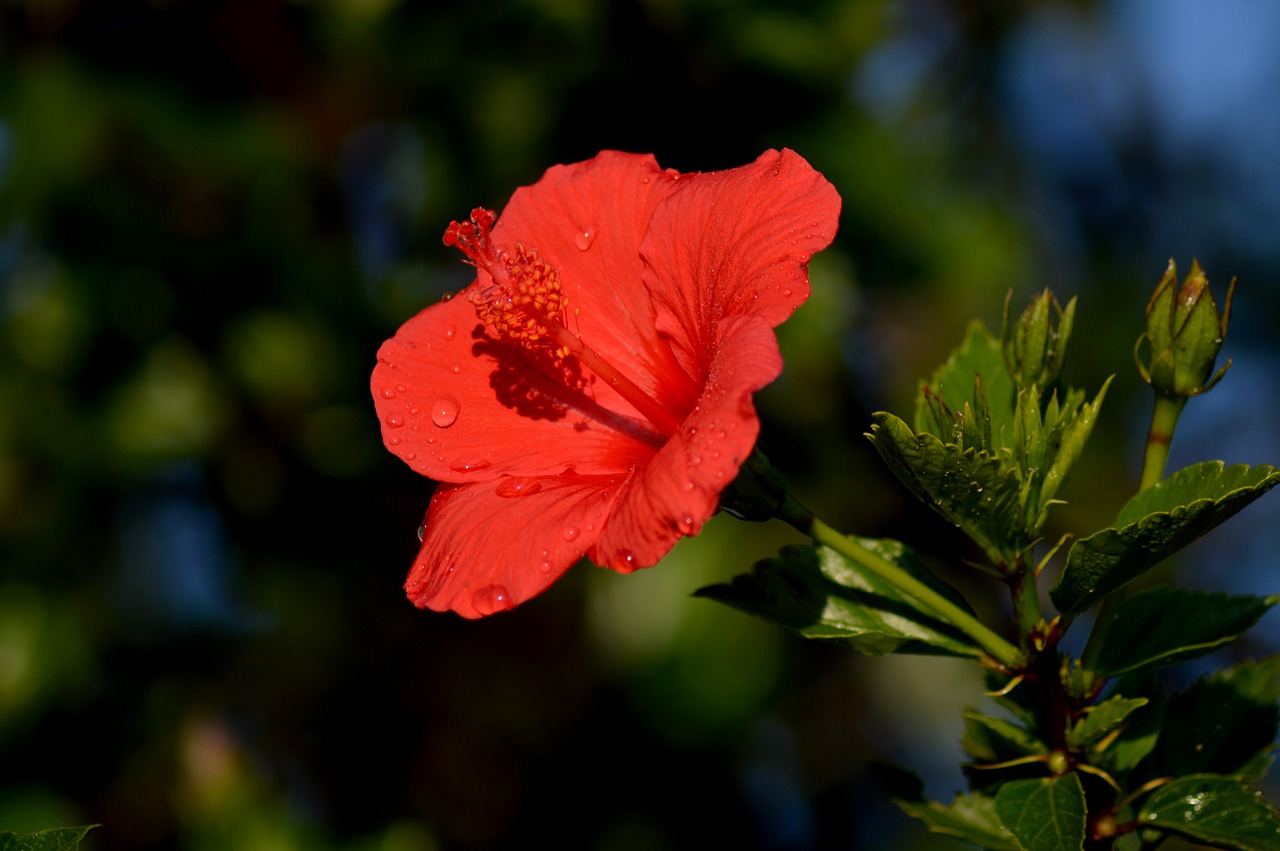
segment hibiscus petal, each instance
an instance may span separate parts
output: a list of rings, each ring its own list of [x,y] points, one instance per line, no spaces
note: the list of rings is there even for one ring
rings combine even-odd
[[[698,379],[707,364],[712,329],[721,317],[734,314],[756,314],[776,326],[809,296],[807,263],[813,254],[830,244],[835,235],[841,201],[834,187],[794,151],[768,151],[750,165],[725,171],[681,176],[677,190],[657,207],[640,251],[646,264],[645,283],[651,293],[657,314],[657,330],[668,336],[687,370]]]
[[[477,618],[513,607],[543,591],[567,571],[598,538],[622,479],[606,477],[561,476],[557,477],[505,477],[492,482],[439,486],[428,509],[423,543],[405,584],[406,593],[417,607],[443,611],[452,610],[466,618]]]
[[[501,474],[556,475],[570,468],[587,475],[621,472],[652,454],[655,435],[561,386],[529,366],[513,349],[485,335],[465,294],[451,300],[431,306],[404,324],[380,349],[371,384],[386,446],[418,472],[439,481],[463,482],[492,479]]]
[[[534,185],[516,190],[493,229],[493,239],[498,245],[511,245],[518,241],[532,247],[558,270],[571,313],[570,328],[600,355],[624,371],[645,392],[673,411],[687,411],[700,388],[680,369],[667,340],[656,333],[654,304],[642,281],[643,267],[639,250],[656,206],[678,187],[678,173],[660,168],[652,156],[606,151],[588,161],[553,167]],[[632,411],[603,384],[597,390],[599,402],[615,410]]]
[[[719,494],[729,485],[752,450],[760,429],[752,395],[773,380],[781,371],[782,362],[772,325],[759,316],[732,316],[719,322],[705,389],[679,430],[645,467],[641,468],[624,486],[603,535],[590,555],[597,563],[623,572],[653,565],[663,557],[680,537],[696,535],[718,508]]]

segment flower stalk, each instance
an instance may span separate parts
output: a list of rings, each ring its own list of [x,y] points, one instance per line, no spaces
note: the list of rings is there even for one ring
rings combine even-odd
[[[981,623],[978,619],[902,569],[859,545],[856,541],[827,525],[792,497],[788,495],[779,509],[777,517],[807,535],[816,543],[829,547],[857,564],[864,569],[889,583],[924,607],[937,618],[953,626],[970,638],[995,661],[1009,668],[1017,667],[1021,659],[1021,653],[1016,647]]]

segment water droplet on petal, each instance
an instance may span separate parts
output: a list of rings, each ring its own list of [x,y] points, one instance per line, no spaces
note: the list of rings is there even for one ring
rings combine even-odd
[[[630,573],[637,569],[636,557],[632,551],[624,550],[619,553],[620,563],[612,566],[614,570],[620,573]]]
[[[508,591],[502,585],[489,585],[475,591],[472,598],[472,604],[478,613],[482,615],[489,615],[501,611],[507,610],[513,607]]]
[[[444,335],[446,340],[451,340],[455,337],[456,333],[456,327],[450,323],[444,330]]]
[[[491,466],[491,462],[487,459],[476,457],[470,458],[461,458],[455,460],[449,464],[450,469],[456,472],[472,472],[485,469]]]
[[[593,243],[597,235],[597,228],[593,225],[587,225],[579,228],[575,234],[574,241],[575,245],[579,250],[584,251],[588,250]]]
[[[395,398],[396,394],[395,390],[389,387],[386,387],[381,389],[381,396],[386,399],[390,399]]]
[[[403,384],[398,384],[395,388],[396,391],[400,393],[406,392],[407,387]]]
[[[458,401],[453,396],[443,396],[431,404],[431,418],[433,423],[440,428],[446,428],[452,425],[457,419],[460,409]]]
[[[548,560],[543,560],[539,565],[539,571],[543,573],[549,573],[553,567],[552,563]]]
[[[428,527],[424,524],[418,527],[417,532],[417,537],[420,542],[424,541],[426,532]]]
[[[679,523],[681,531],[685,534],[692,534],[694,530],[694,519],[691,515],[686,515],[681,518]]]
[[[695,491],[695,482],[691,481],[685,481],[682,485],[684,491],[689,492]]]
[[[450,369],[451,373],[456,375],[461,373],[461,368],[459,364],[451,364]]]
[[[567,525],[562,531],[563,538],[567,541],[574,541],[579,537],[580,531],[577,526]]]
[[[505,498],[512,498],[529,495],[537,492],[541,489],[542,485],[538,479],[521,477],[503,477],[495,488],[496,495]]]
[[[404,420],[402,416],[395,414],[387,416],[384,421],[389,428],[398,428],[404,426]]]
[[[392,435],[387,440],[388,445],[392,446],[396,446],[401,443],[401,439],[397,436]]]

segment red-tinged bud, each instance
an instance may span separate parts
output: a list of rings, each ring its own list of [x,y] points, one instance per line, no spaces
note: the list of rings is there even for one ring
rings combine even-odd
[[[1232,278],[1223,311],[1219,313],[1206,276],[1196,260],[1180,287],[1177,283],[1175,262],[1171,261],[1146,306],[1147,330],[1139,339],[1134,351],[1140,376],[1162,396],[1188,398],[1209,390],[1223,377],[1231,360],[1215,372],[1216,359],[1226,334],[1236,280]],[[1150,362],[1144,365],[1138,352],[1144,339],[1150,351]]]

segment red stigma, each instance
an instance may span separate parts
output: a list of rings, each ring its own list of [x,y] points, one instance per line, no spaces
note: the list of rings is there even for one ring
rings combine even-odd
[[[496,212],[478,207],[473,209],[467,222],[461,223],[455,220],[450,223],[443,236],[443,243],[448,246],[457,246],[472,263],[478,267],[489,268],[494,255],[490,242],[490,230],[497,217]]]

